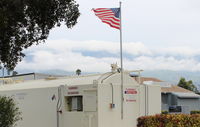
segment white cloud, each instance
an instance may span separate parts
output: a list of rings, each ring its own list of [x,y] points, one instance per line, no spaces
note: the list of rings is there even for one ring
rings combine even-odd
[[[32,60],[25,59],[17,66],[17,70],[31,70],[35,71],[46,70],[51,70],[58,69],[68,71],[73,71],[79,68],[84,72],[105,72],[110,71],[110,63],[120,63],[119,58],[103,56],[100,58],[95,57],[95,55],[91,56],[84,56],[81,51],[92,51],[107,52],[115,54],[118,54],[119,50],[119,43],[112,42],[92,41],[80,41],[58,40],[53,41],[48,41],[47,43],[32,47],[26,51],[28,57],[32,56]],[[200,54],[199,50],[196,50],[189,47],[175,47],[163,48],[158,50],[147,48],[142,42],[134,43],[124,43],[124,52],[134,56],[131,60],[124,56],[124,65],[125,69],[132,70],[136,69],[153,70],[179,70],[196,71],[200,71],[200,61],[196,60],[193,56]],[[179,54],[183,55],[181,59],[176,57],[176,55],[181,55]],[[171,54],[167,56],[164,54]],[[79,50],[78,52],[75,50]]]
[[[79,41],[61,40],[48,40],[47,43],[35,46],[28,50],[30,53],[30,51],[41,50],[45,49],[46,50],[50,50],[56,52],[74,51],[95,51],[93,52],[102,51],[107,52],[113,54],[118,54],[120,50],[119,49],[119,42],[115,42],[97,41],[93,40],[89,41]],[[148,49],[143,43],[139,42],[133,43],[134,42],[130,42],[128,43],[123,43],[124,54],[125,53],[127,53],[131,55],[142,55],[140,54],[150,55],[151,53]]]
[[[162,57],[164,56],[158,57],[151,57],[142,56],[138,57],[132,61],[128,60],[125,62],[128,69],[132,69],[132,68],[136,69],[153,70],[165,70],[182,71],[200,71],[200,62],[193,59],[188,58],[184,59],[180,59],[180,60],[173,57]]]
[[[17,67],[18,70],[31,70],[29,69],[38,71],[41,70],[51,70],[58,69],[68,71],[73,71],[79,68],[85,72],[104,72],[110,68],[110,63],[111,63],[118,60],[115,58],[98,58],[86,56],[84,56],[79,53],[67,52],[69,51],[56,53],[51,52],[41,51],[35,51],[34,55],[34,57],[33,61],[29,61],[23,60]]]
[[[175,56],[191,57],[193,57],[199,55],[200,55],[200,50],[199,48],[189,47],[184,46],[181,46],[177,47],[172,47],[160,48],[156,48],[153,50],[154,54],[168,55]]]

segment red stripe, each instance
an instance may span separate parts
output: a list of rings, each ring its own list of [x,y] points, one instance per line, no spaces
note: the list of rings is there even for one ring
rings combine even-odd
[[[110,15],[114,16],[114,13],[110,12],[108,13],[103,13],[97,14],[96,12],[96,15],[101,16],[106,15]]]
[[[114,17],[106,17],[108,18],[103,18],[100,20],[114,20],[116,22],[120,22],[120,20],[119,20]]]
[[[104,10],[111,10],[107,8],[97,8],[92,10],[97,11],[98,11],[101,10],[99,11]]]
[[[119,29],[121,28],[116,26],[115,26],[107,22],[101,21],[109,25],[114,28]]]
[[[94,14],[97,16],[101,19],[108,18],[111,18],[117,21],[120,21],[120,19],[119,19],[114,16],[114,13],[113,15],[107,14],[109,15],[98,15]],[[109,16],[110,16],[111,17],[109,17]]]
[[[107,15],[103,16],[97,16],[102,19],[105,18],[114,18],[114,16],[112,15]]]
[[[120,27],[120,23],[114,23],[113,21],[107,20],[102,20],[102,22],[107,22],[115,26],[116,26]]]
[[[120,21],[118,18],[112,17],[106,17],[102,18],[99,19],[103,20],[106,19],[110,19],[111,20],[112,19],[117,22],[121,22]]]
[[[99,10],[101,11],[92,10],[96,13],[105,12],[112,12],[112,10]]]
[[[113,18],[115,17],[111,15],[107,15],[105,16],[97,16],[101,19],[108,18]]]
[[[106,17],[111,16],[109,17],[114,17],[114,14],[108,14],[104,13],[106,14],[95,14],[96,16],[101,17]]]
[[[107,24],[112,27],[118,29],[120,29],[120,19],[115,17],[115,16],[111,9],[105,8],[96,8],[98,9],[93,9],[93,11],[94,11],[96,16],[100,18],[102,22]]]
[[[113,24],[118,25],[120,25],[120,23],[113,22],[112,20],[101,20],[104,21],[109,21]]]

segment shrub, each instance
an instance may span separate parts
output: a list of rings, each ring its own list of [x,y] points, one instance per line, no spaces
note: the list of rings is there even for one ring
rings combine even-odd
[[[161,114],[168,114],[170,112],[166,111],[161,111]]]
[[[2,98],[0,95],[0,127],[11,127],[15,126],[17,121],[21,119],[20,115],[22,114],[19,112],[19,108],[17,108],[15,103],[13,99],[12,98],[3,96]]]
[[[137,127],[200,127],[200,115],[196,114],[192,115],[180,114],[161,114],[157,115],[151,116],[146,116],[140,117],[138,118],[138,122]]]
[[[200,114],[200,110],[194,110],[189,113],[191,114]]]

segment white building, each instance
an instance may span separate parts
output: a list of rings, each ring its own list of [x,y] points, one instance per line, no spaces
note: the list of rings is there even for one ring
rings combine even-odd
[[[0,95],[9,96],[13,97],[16,101],[17,105],[22,113],[22,121],[19,121],[17,127],[135,127],[137,123],[137,118],[141,116],[147,115],[151,115],[156,114],[161,112],[161,99],[160,86],[154,85],[141,85],[139,84],[129,76],[129,73],[124,72],[124,83],[122,88],[120,81],[121,74],[117,72],[109,72],[109,73],[93,75],[81,76],[64,77],[55,79],[45,79],[30,81],[23,82],[15,84],[8,84],[0,86]]]

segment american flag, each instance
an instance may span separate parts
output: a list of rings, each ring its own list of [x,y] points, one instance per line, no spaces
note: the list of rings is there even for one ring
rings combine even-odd
[[[109,25],[114,28],[119,29],[120,29],[120,8],[97,8],[92,10],[96,13],[94,14],[99,17],[103,23],[105,23]]]

